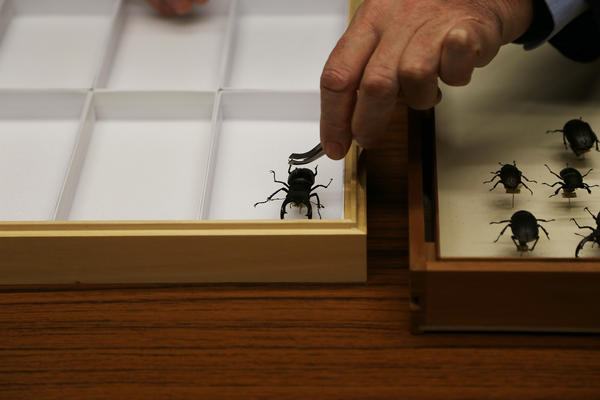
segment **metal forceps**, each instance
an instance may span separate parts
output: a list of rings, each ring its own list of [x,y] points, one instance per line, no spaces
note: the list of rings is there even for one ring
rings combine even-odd
[[[293,153],[289,156],[288,165],[302,165],[307,164],[319,158],[325,154],[325,152],[320,142],[315,147],[308,151],[304,153]]]

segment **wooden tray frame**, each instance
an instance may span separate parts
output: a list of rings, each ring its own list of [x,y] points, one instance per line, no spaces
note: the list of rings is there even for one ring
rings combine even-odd
[[[365,170],[358,170],[359,148],[353,147],[346,158],[345,167],[344,220],[184,221],[147,221],[121,222],[99,221],[10,222],[0,223],[0,286],[54,284],[177,283],[216,282],[353,282],[366,280],[366,211]]]
[[[70,287],[81,285],[228,282],[365,282],[367,277],[366,256],[366,172],[359,161],[360,149],[353,145],[345,160],[344,183],[344,220],[294,220],[224,221],[199,220],[189,221],[92,221],[0,222],[0,288],[6,289],[55,285]],[[349,19],[363,0],[349,0]]]
[[[414,333],[433,331],[537,331],[560,332],[600,332],[600,258],[575,259],[563,258],[529,258],[525,260],[510,258],[442,258],[439,252],[439,240],[435,164],[435,127],[433,111],[419,112],[410,110],[408,119],[409,231],[409,255],[411,296],[410,303],[412,318],[411,328]]]

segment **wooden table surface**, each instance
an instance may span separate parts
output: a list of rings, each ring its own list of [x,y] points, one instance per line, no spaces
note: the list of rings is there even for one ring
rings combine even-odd
[[[368,153],[368,284],[336,285],[269,284],[211,285],[155,287],[24,290],[4,290],[0,292],[0,400],[24,399],[111,398],[143,399],[168,398],[221,399],[269,398],[284,399],[484,399],[600,399],[600,335],[482,334],[430,334],[414,336],[409,333],[407,228],[406,111],[401,109],[390,130],[393,141],[387,148]]]

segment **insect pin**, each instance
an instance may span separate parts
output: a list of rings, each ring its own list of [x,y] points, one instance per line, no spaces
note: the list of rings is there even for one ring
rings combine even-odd
[[[524,179],[528,182],[538,183],[537,181],[528,179],[522,173],[516,166],[516,162],[513,160],[513,164],[502,164],[500,161],[501,170],[489,172],[494,175],[490,180],[482,182],[485,184],[493,182],[496,178],[500,178],[489,191],[493,191],[501,182],[504,186],[506,193],[512,194],[512,207],[514,207],[514,194],[520,193],[520,189],[519,186],[521,185],[530,191],[531,195],[533,195],[533,191],[521,180]]]
[[[533,251],[539,239],[539,229],[543,230],[549,240],[548,232],[546,230],[539,222],[551,222],[555,219],[548,220],[538,219],[531,213],[525,210],[521,210],[516,212],[512,215],[510,220],[504,220],[496,222],[490,222],[490,224],[495,224],[508,223],[501,231],[494,243],[496,243],[504,233],[509,226],[513,234],[511,237],[518,251],[522,252],[529,251]],[[528,247],[528,242],[535,241],[531,248]]]
[[[553,172],[547,164],[544,164],[551,173],[561,180],[551,185],[547,183],[542,184],[552,187],[559,185],[558,189],[548,197],[552,197],[557,195],[562,188],[563,192],[563,196],[569,199],[576,197],[576,193],[575,190],[579,188],[587,190],[588,194],[592,194],[590,188],[600,186],[598,185],[589,185],[583,182],[583,178],[587,176],[593,169],[588,170],[583,176],[577,169],[568,166],[560,171],[560,175]]]
[[[595,145],[596,151],[600,151],[598,138],[588,123],[584,121],[581,119],[571,119],[564,125],[563,129],[549,130],[545,133],[563,132],[563,142],[566,150],[568,142],[575,155],[579,157],[581,155],[587,152]]]
[[[596,229],[591,226],[580,226],[574,218],[570,218],[576,224],[579,229],[590,229],[592,232],[587,236],[582,235],[577,233],[576,234],[584,238],[579,242],[575,252],[575,257],[578,257],[579,252],[581,251],[586,243],[592,241],[592,247],[594,243],[600,245],[600,211],[596,217],[587,207],[583,208],[591,215],[594,220],[596,224]]]
[[[317,172],[317,165],[314,172],[306,168],[297,168],[291,171],[292,165],[288,166],[288,176],[287,183],[277,180],[274,170],[269,171],[273,174],[274,182],[284,186],[273,193],[264,201],[255,203],[254,208],[258,205],[277,200],[283,200],[280,212],[280,218],[283,219],[286,213],[286,208],[288,204],[299,207],[305,206],[307,209],[307,218],[312,220],[312,208],[310,199],[314,197],[316,200],[317,211],[320,219],[321,218],[320,209],[325,207],[321,203],[318,194],[312,192],[318,188],[328,188],[333,179],[332,177],[327,185],[317,185],[313,186]],[[273,196],[282,191],[286,193],[285,199],[275,199]]]

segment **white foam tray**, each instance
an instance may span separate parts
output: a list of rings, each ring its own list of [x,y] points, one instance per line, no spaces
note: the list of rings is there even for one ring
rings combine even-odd
[[[600,136],[600,62],[581,64],[569,61],[548,45],[527,53],[517,46],[506,46],[489,66],[476,72],[470,85],[463,88],[443,87],[444,100],[436,109],[437,166],[440,247],[441,257],[572,257],[581,238],[574,233],[588,234],[592,231],[577,228],[570,218],[575,217],[581,225],[596,225],[584,208],[589,207],[596,215],[600,210],[600,187],[592,188],[590,195],[584,189],[577,189],[577,197],[569,201],[560,195],[548,198],[555,190],[541,184],[559,181],[544,166],[545,162],[557,173],[568,165],[581,171],[594,170],[583,180],[590,185],[600,184],[600,153],[594,149],[581,158],[577,158],[570,149],[565,150],[561,133],[546,134],[546,130],[561,129],[568,120],[582,117]],[[540,229],[540,238],[534,252],[518,253],[512,241],[510,227],[496,243],[493,242],[506,224],[490,225],[491,221],[507,220],[516,210],[528,210],[541,219],[556,219],[555,223],[541,223],[550,233],[550,241]],[[490,193],[491,184],[481,183],[492,178],[490,172],[501,169],[497,162],[510,163],[514,161],[527,178],[537,180],[539,184],[524,182],[534,191],[533,196],[524,187],[515,197],[515,205],[512,209],[512,196],[506,193],[501,183]],[[588,244],[579,256],[598,256],[598,249]]]
[[[278,188],[268,170],[276,170],[278,180],[287,180],[287,154],[310,149],[318,141],[319,99],[318,95],[319,75],[328,55],[345,28],[348,14],[348,0],[311,1],[275,0],[217,0],[195,8],[190,17],[162,18],[143,0],[0,0],[0,185],[0,221],[35,220],[161,220],[228,219],[278,219],[281,200],[253,207]],[[331,187],[317,191],[325,208],[320,211],[324,219],[343,219],[343,163],[320,159],[317,183],[325,184],[333,177]],[[290,210],[289,218],[306,218],[297,210]]]

